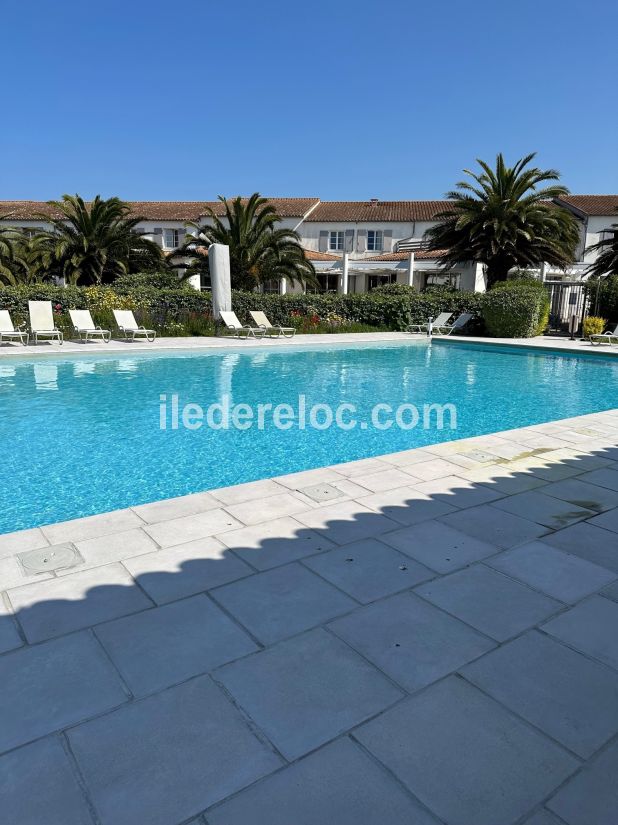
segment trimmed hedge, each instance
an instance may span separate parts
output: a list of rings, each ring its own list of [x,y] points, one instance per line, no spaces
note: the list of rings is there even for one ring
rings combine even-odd
[[[249,310],[263,310],[273,324],[294,325],[303,329],[325,322],[332,329],[354,326],[394,330],[405,329],[409,323],[422,323],[444,311],[473,313],[478,318],[465,330],[470,334],[484,333],[483,320],[491,335],[502,337],[526,337],[537,334],[547,325],[548,304],[546,290],[538,283],[516,281],[498,285],[487,294],[456,291],[439,287],[420,294],[410,287],[399,285],[386,286],[364,294],[297,294],[280,295],[232,291],[232,306],[242,323],[250,322]],[[158,289],[148,283],[139,283],[130,289],[126,279],[120,286],[60,287],[44,284],[0,288],[0,308],[10,310],[16,322],[27,320],[27,300],[51,300],[59,327],[69,331],[68,308],[89,308],[96,322],[104,326],[112,324],[112,308],[133,309],[139,322],[152,325],[164,334],[212,334],[214,327],[210,292],[201,293],[189,288]]]
[[[484,295],[482,315],[488,334],[493,337],[518,338],[526,338],[542,334],[548,325],[550,305],[549,295],[543,284],[537,281],[521,279],[503,282],[496,285]]]

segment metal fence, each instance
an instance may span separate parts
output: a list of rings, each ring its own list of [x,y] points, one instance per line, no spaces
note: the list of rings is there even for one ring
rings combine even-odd
[[[546,281],[545,286],[548,291],[550,300],[550,313],[548,333],[564,333],[569,331],[570,318],[575,315],[577,319],[577,327],[574,331],[575,335],[581,330],[581,326],[587,307],[587,302],[585,290],[585,283],[580,281],[573,282],[563,281]]]

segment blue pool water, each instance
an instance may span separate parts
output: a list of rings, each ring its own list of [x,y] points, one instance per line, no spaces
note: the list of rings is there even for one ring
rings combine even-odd
[[[313,347],[200,352],[154,353],[3,359],[0,363],[0,432],[4,472],[0,518],[0,533],[305,469],[617,407],[618,359],[557,354],[461,344],[413,342],[409,344],[355,345],[317,345]],[[370,409],[375,403],[457,404],[458,430],[392,429],[316,430],[311,428],[230,430],[182,429],[160,430],[160,396],[178,394],[180,404],[194,402],[205,408],[228,393],[233,403],[297,403],[298,395],[305,394],[308,408],[315,403],[355,403],[357,420],[370,420]]]

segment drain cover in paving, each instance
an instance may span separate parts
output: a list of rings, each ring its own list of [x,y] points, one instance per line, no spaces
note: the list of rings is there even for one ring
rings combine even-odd
[[[46,548],[38,549],[18,554],[18,558],[25,572],[29,575],[46,572],[52,572],[56,570],[72,567],[84,561],[72,543],[64,543]]]
[[[329,501],[343,496],[343,493],[333,486],[329,484],[318,484],[300,489],[299,492],[300,492],[318,502]]]

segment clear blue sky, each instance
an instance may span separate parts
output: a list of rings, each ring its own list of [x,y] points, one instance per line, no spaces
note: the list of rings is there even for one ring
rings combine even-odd
[[[198,0],[190,3],[126,0],[32,0],[28,3],[1,3],[3,39],[0,61],[2,84],[2,122],[0,126],[0,199],[50,199],[65,192],[139,199],[205,199],[255,191],[274,196],[318,196],[324,199],[408,199],[441,197],[479,156],[489,160],[502,150],[509,160],[537,150],[539,165],[558,168],[573,193],[618,193],[618,110],[616,95],[618,8],[614,0],[602,0],[589,7],[573,0],[381,0],[315,0],[303,4],[273,0]]]

